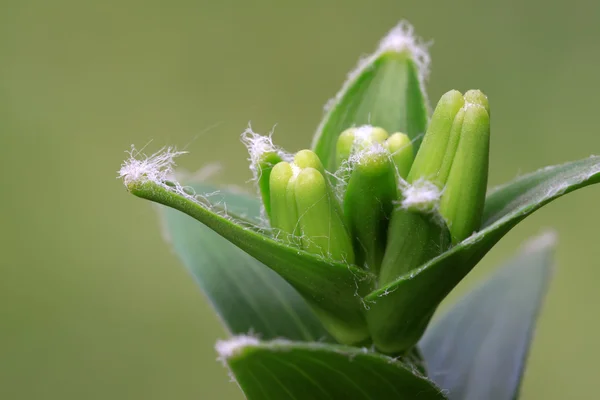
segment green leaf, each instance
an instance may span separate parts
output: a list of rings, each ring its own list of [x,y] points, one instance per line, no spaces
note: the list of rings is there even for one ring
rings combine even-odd
[[[242,336],[218,343],[217,348],[221,358],[231,371],[233,376],[249,400],[294,400],[349,399],[356,400],[405,399],[440,400],[445,398],[438,388],[417,371],[397,360],[361,348],[315,343],[298,343],[283,341],[260,342],[252,337]]]
[[[322,161],[326,169],[333,171],[336,163],[335,150],[338,136],[347,128],[366,124],[381,127],[391,134],[398,132],[406,133],[414,141],[414,150],[417,151],[420,141],[420,135],[424,134],[427,124],[428,107],[424,89],[424,80],[428,72],[429,56],[425,47],[413,34],[413,28],[403,21],[383,39],[375,53],[360,63],[359,67],[351,74],[341,90],[331,102],[315,134],[312,147]]]
[[[549,167],[522,177],[506,185],[491,191],[486,201],[483,229],[416,270],[377,290],[367,296],[364,301],[371,304],[367,317],[375,345],[384,352],[393,353],[409,349],[419,340],[438,305],[462,279],[505,234],[526,217],[544,205],[557,198],[572,191],[600,181],[600,157],[595,156],[589,158],[557,166]]]
[[[480,286],[466,295],[436,322],[428,328],[420,344],[426,363],[430,378],[448,393],[448,397],[453,400],[512,400],[517,398],[529,348],[542,301],[552,274],[552,256],[555,240],[554,234],[550,233],[532,240],[521,254],[498,270]]]
[[[160,207],[161,218],[164,223],[164,230],[175,252],[192,274],[230,332],[234,334],[245,334],[251,332],[258,335],[263,339],[284,338],[301,341],[330,340],[329,336],[308,305],[301,297],[286,281],[273,271],[194,219],[176,210],[165,207]],[[192,186],[196,193],[215,193],[208,198],[212,204],[227,204],[227,208],[239,214],[244,214],[250,219],[259,219],[260,207],[258,200],[239,193],[233,193],[205,184],[196,184]]]
[[[368,332],[364,315],[365,309],[361,298],[371,289],[372,275],[354,266],[334,261],[308,253],[282,240],[278,240],[265,233],[264,228],[248,223],[247,219],[237,218],[230,210],[215,210],[205,201],[187,193],[181,188],[163,181],[151,174],[141,174],[134,170],[124,175],[124,181],[129,191],[135,195],[171,207],[191,216],[207,226],[232,243],[276,272],[298,291],[311,306],[325,327],[338,341],[348,344],[360,343],[368,339]]]

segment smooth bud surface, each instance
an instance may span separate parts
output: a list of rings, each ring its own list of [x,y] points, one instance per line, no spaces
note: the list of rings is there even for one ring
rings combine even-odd
[[[298,220],[295,198],[288,196],[288,188],[293,177],[294,173],[291,165],[286,162],[280,162],[271,170],[269,185],[271,210],[270,217],[271,226],[289,234],[293,234]]]
[[[354,255],[351,241],[341,216],[336,209],[336,199],[331,191],[325,178],[317,169],[309,167],[301,170],[295,180],[294,188],[302,245],[303,249],[316,254],[322,255],[337,261],[342,261],[350,263],[354,263]]]
[[[465,114],[457,149],[441,199],[439,211],[445,220],[451,233],[453,243],[455,244],[465,239],[480,228],[487,186],[489,154],[490,126],[489,115],[485,107],[479,104],[467,103],[464,113]]]
[[[446,153],[456,115],[465,103],[462,95],[459,91],[453,90],[443,95],[439,101],[431,118],[429,126],[420,148],[416,156],[407,180],[412,183],[420,179],[436,182],[441,167]]]

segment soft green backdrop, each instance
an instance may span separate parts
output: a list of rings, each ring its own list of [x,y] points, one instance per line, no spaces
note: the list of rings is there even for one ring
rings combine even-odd
[[[251,119],[256,130],[266,132],[277,124],[275,139],[290,150],[307,146],[326,100],[334,94],[360,55],[372,51],[378,39],[401,18],[410,19],[422,37],[436,40],[431,50],[434,62],[428,90],[433,100],[449,89],[481,88],[491,97],[493,124],[490,182],[495,185],[543,165],[577,159],[600,151],[600,130],[597,125],[600,84],[600,3],[583,0],[555,3],[543,1],[323,1],[147,1],[1,0],[0,9],[0,399],[239,399],[243,398],[216,359],[213,343],[225,334],[202,295],[161,238],[155,213],[150,204],[127,194],[115,175],[131,143],[152,150],[172,143],[192,152],[179,163],[190,171],[210,162],[221,161],[226,167],[222,180],[242,184],[250,177],[239,135]],[[559,231],[558,268],[538,329],[523,389],[523,399],[588,399],[597,395],[600,325],[598,318],[600,274],[598,237],[600,188],[590,188],[572,195],[540,211],[504,239],[467,281],[469,285],[515,251],[523,239],[551,226]]]

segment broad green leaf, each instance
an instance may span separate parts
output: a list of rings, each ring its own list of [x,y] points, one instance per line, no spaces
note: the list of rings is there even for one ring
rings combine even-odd
[[[125,181],[128,190],[135,195],[179,210],[201,222],[256,259],[268,266],[282,277],[296,289],[312,307],[327,330],[340,342],[350,344],[361,343],[369,338],[364,315],[365,307],[360,299],[370,290],[372,279],[370,274],[354,266],[332,261],[309,253],[293,246],[283,240],[278,240],[264,233],[264,229],[250,224],[245,220],[238,218],[230,211],[211,209],[208,204],[158,179],[150,179],[148,175],[129,174]]]
[[[539,208],[557,198],[572,191],[600,181],[600,157],[597,156],[553,167],[548,167],[520,178],[513,182],[492,191],[487,200],[484,212],[485,220],[483,229],[421,267],[368,295],[364,300],[371,305],[367,317],[374,343],[381,351],[393,353],[405,350],[411,347],[419,340],[436,308],[449,293],[500,239],[518,223]]]
[[[161,207],[159,211],[163,222],[165,232],[175,252],[192,274],[230,332],[234,334],[245,334],[251,332],[265,339],[284,338],[300,341],[319,341],[330,337],[307,304],[296,291],[286,281],[273,271],[194,219],[174,209]],[[228,209],[252,219],[259,219],[260,206],[256,199],[239,193],[234,193],[204,184],[191,185],[196,193],[215,193],[208,198],[212,204],[226,204]]]
[[[446,391],[450,400],[513,400],[517,398],[536,321],[542,301],[552,274],[552,256],[555,239],[551,232],[531,241],[520,255],[500,268],[477,288],[466,295],[437,321],[428,328],[420,344],[426,363],[430,378]]]
[[[409,366],[395,359],[361,348],[315,343],[303,343],[283,341],[260,342],[254,338],[243,336],[217,343],[217,349],[221,358],[231,371],[238,384],[249,400],[329,400],[348,399],[357,400],[404,399],[441,400],[446,398],[435,385]]]
[[[312,147],[322,161],[326,169],[331,171],[335,170],[335,148],[338,136],[347,128],[367,124],[384,128],[388,133],[401,132],[407,134],[414,141],[414,150],[417,151],[420,141],[420,137],[426,130],[428,109],[423,83],[428,71],[429,56],[426,49],[413,34],[413,27],[403,22],[391,31],[381,42],[377,51],[372,55],[361,62],[357,70],[353,72],[341,90],[331,102],[315,134]]]

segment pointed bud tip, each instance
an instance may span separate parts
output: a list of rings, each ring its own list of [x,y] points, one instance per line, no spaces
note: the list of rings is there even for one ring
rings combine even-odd
[[[308,168],[314,168],[324,174],[324,168],[322,163],[318,156],[314,152],[310,150],[302,150],[297,152],[294,158],[294,165],[301,169]]]

